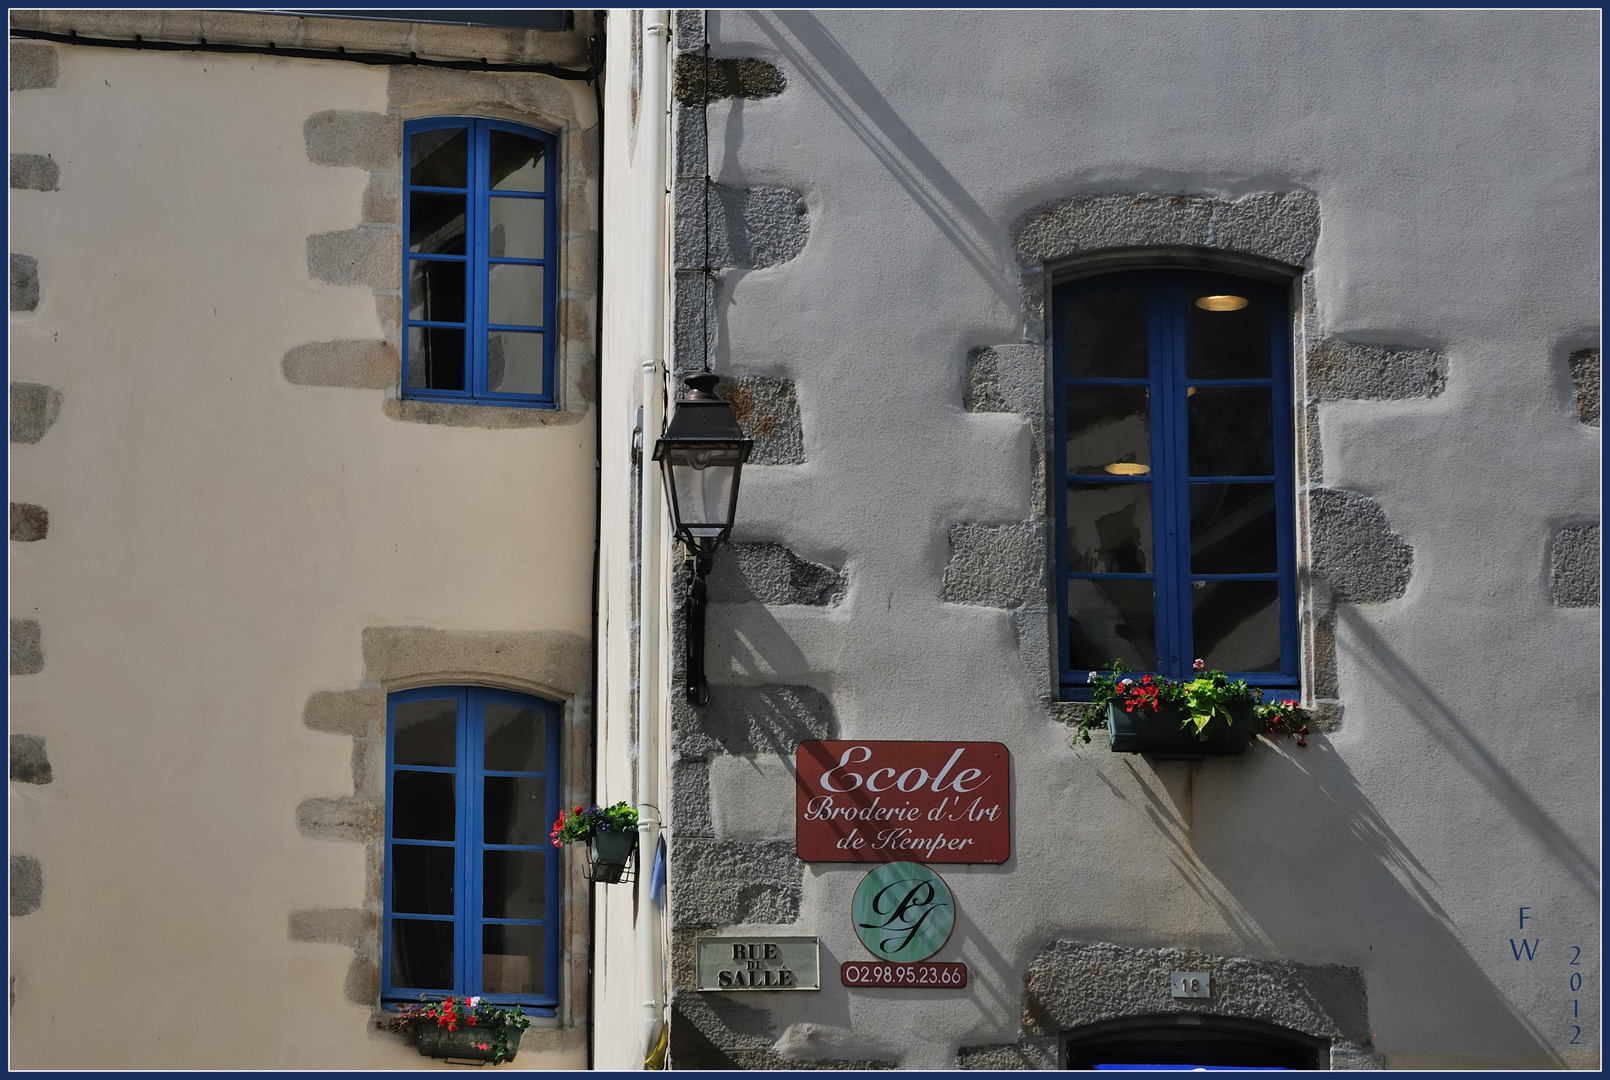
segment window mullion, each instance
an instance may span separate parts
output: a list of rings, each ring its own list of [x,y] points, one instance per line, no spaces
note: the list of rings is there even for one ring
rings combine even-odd
[[[1172,676],[1178,678],[1192,674],[1195,655],[1193,599],[1195,588],[1191,574],[1190,472],[1188,358],[1187,336],[1189,323],[1186,307],[1197,288],[1189,281],[1177,280],[1169,287],[1167,301],[1172,330],[1170,339],[1174,352],[1169,377],[1174,406],[1172,426],[1177,441],[1171,467],[1171,505],[1178,524],[1178,532],[1171,562],[1177,576],[1171,591],[1176,606],[1175,617],[1176,633]]]
[[[456,935],[459,960],[458,990],[466,996],[475,993],[475,966],[471,960],[478,947],[474,930],[476,866],[479,860],[478,847],[477,792],[480,769],[476,754],[476,732],[479,725],[478,702],[472,690],[466,688],[461,693],[460,707],[463,720],[460,725],[461,739],[459,750],[460,770],[460,825],[457,831],[461,856],[456,925]]]
[[[1152,291],[1150,308],[1151,340],[1149,371],[1152,394],[1156,400],[1154,427],[1153,512],[1157,521],[1154,554],[1158,665],[1161,674],[1175,674],[1182,646],[1179,619],[1179,595],[1182,589],[1177,556],[1181,527],[1176,490],[1184,456],[1184,432],[1179,420],[1180,405],[1175,374],[1179,362],[1176,338],[1179,323],[1174,314],[1174,286],[1165,283]]]
[[[485,345],[487,334],[487,300],[489,284],[488,244],[484,217],[489,210],[489,187],[490,127],[486,120],[474,120],[471,132],[471,157],[466,214],[466,227],[469,234],[466,248],[469,264],[467,275],[470,283],[471,307],[467,321],[468,340],[466,346],[471,366],[470,383],[472,396],[481,397],[487,393],[487,361]]]

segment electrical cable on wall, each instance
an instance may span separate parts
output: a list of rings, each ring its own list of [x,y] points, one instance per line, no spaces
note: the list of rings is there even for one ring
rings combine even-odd
[[[708,32],[709,10],[702,11],[701,21],[703,40],[703,72],[701,106],[701,122],[703,133],[704,176],[703,205],[704,253],[702,269],[703,279],[701,300],[702,316],[702,371],[711,372],[710,354],[709,315],[714,297],[714,275],[711,263],[710,214],[710,195],[713,182],[710,170],[710,141],[708,127],[708,107],[710,96],[710,42]]]

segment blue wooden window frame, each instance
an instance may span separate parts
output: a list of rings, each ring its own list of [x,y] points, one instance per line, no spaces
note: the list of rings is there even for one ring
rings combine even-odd
[[[556,385],[558,256],[558,137],[552,133],[506,121],[468,117],[440,117],[405,122],[403,143],[402,310],[402,397],[412,399],[531,408],[554,408],[557,404]],[[522,331],[540,329],[543,340],[543,393],[537,394],[488,390],[488,334],[503,329]],[[466,250],[463,255],[414,253],[409,251],[414,193],[462,194],[466,196]],[[411,386],[410,365],[419,361],[410,355],[412,332],[415,328],[459,329],[465,334],[466,388],[459,390]],[[489,323],[488,315],[489,275],[493,266],[509,264],[543,266],[542,326]],[[490,256],[488,227],[491,199],[536,199],[544,203],[544,253],[541,259]],[[412,318],[411,264],[425,261],[465,263],[467,288],[465,322]],[[412,137],[420,132],[461,128],[469,133],[466,187],[413,185]],[[490,190],[490,141],[493,130],[513,133],[543,143],[544,189],[541,193]]]
[[[1215,580],[1272,580],[1278,583],[1280,671],[1227,672],[1265,690],[1267,698],[1293,696],[1300,683],[1295,564],[1294,459],[1291,398],[1290,303],[1285,289],[1243,277],[1189,270],[1117,271],[1059,282],[1053,288],[1054,454],[1055,549],[1058,661],[1061,697],[1066,700],[1090,699],[1089,668],[1074,668],[1068,582],[1079,579],[1150,579],[1154,582],[1157,673],[1175,679],[1191,677],[1193,661],[1191,583]],[[1143,476],[1099,476],[1101,484],[1150,483],[1153,491],[1153,571],[1149,573],[1074,572],[1069,565],[1068,488],[1098,479],[1068,473],[1068,395],[1085,386],[1147,386],[1148,390],[1151,474]],[[1277,570],[1271,573],[1215,574],[1191,573],[1190,488],[1191,483],[1274,483],[1276,510]],[[1273,475],[1193,478],[1188,473],[1186,400],[1190,391],[1201,386],[1270,388],[1274,471]],[[1068,343],[1060,333],[1068,307],[1080,296],[1118,284],[1143,291],[1148,301],[1148,375],[1144,378],[1073,377],[1069,372]],[[1188,306],[1200,295],[1226,293],[1255,297],[1269,307],[1270,377],[1255,379],[1187,379],[1185,358]]]
[[[554,703],[518,693],[483,687],[452,686],[422,688],[388,694],[387,707],[384,920],[382,931],[382,1002],[418,1002],[419,996],[482,995],[481,945],[483,925],[535,925],[543,928],[543,994],[485,994],[491,1002],[517,1004],[530,1014],[556,1016],[563,943],[561,933],[561,851],[548,842],[545,827],[540,845],[489,845],[484,842],[484,779],[491,777],[540,777],[545,779],[545,822],[557,819],[560,806],[560,710]],[[395,916],[413,920],[453,922],[454,985],[447,987],[395,987],[392,980],[393,900],[392,888],[393,852],[398,843],[426,847],[450,847],[454,850],[453,915],[426,915],[408,912]],[[544,854],[544,919],[485,918],[481,868],[483,853],[490,850],[541,850]],[[397,771],[446,773],[455,776],[455,838],[451,841],[394,838],[394,783]],[[487,704],[509,704],[536,711],[545,716],[545,768],[543,772],[490,770],[484,767],[484,715]],[[456,701],[457,709],[455,766],[397,765],[395,756],[396,706],[419,701]]]

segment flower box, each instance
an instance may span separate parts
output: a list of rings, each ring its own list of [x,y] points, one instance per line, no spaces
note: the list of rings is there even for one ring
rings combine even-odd
[[[603,883],[619,883],[636,847],[638,837],[635,831],[602,831],[595,834],[589,842],[591,855],[591,868],[589,876],[592,881]]]
[[[433,1058],[493,1062],[497,1060],[500,1032],[506,1040],[507,1052],[503,1060],[513,1060],[517,1053],[523,1032],[519,1027],[502,1025],[488,1026],[461,1026],[451,1031],[444,1026],[431,1023],[417,1026],[418,1049],[421,1055]]]
[[[1150,754],[1163,759],[1199,760],[1208,755],[1239,755],[1244,753],[1250,741],[1254,725],[1254,701],[1237,701],[1226,706],[1232,720],[1227,731],[1221,721],[1211,724],[1206,738],[1198,738],[1194,731],[1182,725],[1184,717],[1180,707],[1163,701],[1155,711],[1143,705],[1127,713],[1121,705],[1111,702],[1107,704],[1107,726],[1110,738],[1110,749],[1114,752]]]

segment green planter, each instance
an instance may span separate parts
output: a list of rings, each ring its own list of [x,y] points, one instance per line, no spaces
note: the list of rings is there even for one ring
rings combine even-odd
[[[616,883],[620,882],[637,843],[638,836],[635,830],[622,832],[614,831],[596,833],[590,842],[591,858],[590,880],[602,883]]]
[[[1164,759],[1200,760],[1207,755],[1239,755],[1244,753],[1251,739],[1254,717],[1254,702],[1242,701],[1228,707],[1233,721],[1227,732],[1222,725],[1214,725],[1206,738],[1199,739],[1193,731],[1182,726],[1182,712],[1171,704],[1162,704],[1156,713],[1147,708],[1126,713],[1121,706],[1109,703],[1107,707],[1107,724],[1112,752],[1149,754]]]
[[[472,1026],[460,1025],[455,1032],[432,1022],[420,1024],[417,1028],[419,1054],[433,1058],[492,1062],[498,1046],[496,1035],[500,1031],[507,1037],[508,1053],[504,1060],[513,1060],[517,1053],[523,1032],[521,1028],[509,1026]],[[487,1049],[480,1049],[483,1043]]]

